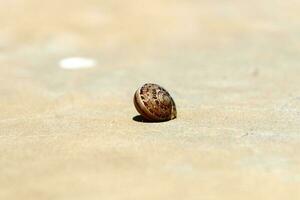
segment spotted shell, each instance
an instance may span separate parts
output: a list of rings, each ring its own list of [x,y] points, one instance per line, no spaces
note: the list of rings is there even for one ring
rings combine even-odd
[[[175,118],[176,118],[177,114],[175,103],[171,96],[170,95],[165,89],[160,86],[156,84],[148,83],[146,83],[140,88],[135,92],[134,99],[134,104],[138,112],[146,119],[150,121],[164,121],[171,120]]]

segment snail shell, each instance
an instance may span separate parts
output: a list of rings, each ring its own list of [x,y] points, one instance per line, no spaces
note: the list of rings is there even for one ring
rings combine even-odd
[[[165,89],[160,86],[156,84],[148,83],[146,83],[140,88],[135,92],[134,99],[134,104],[138,112],[146,119],[150,121],[164,121],[171,120],[175,118],[176,118],[177,114],[175,103],[170,95]]]

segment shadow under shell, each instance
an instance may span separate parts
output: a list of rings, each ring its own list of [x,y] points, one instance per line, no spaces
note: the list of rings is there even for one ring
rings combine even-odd
[[[161,123],[169,121],[170,120],[160,121],[151,121],[145,118],[141,115],[137,115],[133,117],[132,120],[137,122],[144,123]]]

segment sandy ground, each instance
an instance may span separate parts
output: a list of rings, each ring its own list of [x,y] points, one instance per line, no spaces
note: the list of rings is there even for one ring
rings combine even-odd
[[[0,200],[21,200],[66,199],[75,200],[126,199],[130,200],[177,199],[230,200],[253,199],[300,199],[300,44],[300,2],[295,0],[278,1],[270,0],[192,0],[188,1],[162,0],[141,1],[67,0],[40,1],[36,0],[0,0]],[[145,82],[152,82],[160,84],[170,91],[177,104],[178,119],[163,123],[143,123],[132,119],[137,115],[132,100],[135,90]],[[91,68],[62,69],[60,63],[63,59],[74,56],[92,59],[96,64]]]

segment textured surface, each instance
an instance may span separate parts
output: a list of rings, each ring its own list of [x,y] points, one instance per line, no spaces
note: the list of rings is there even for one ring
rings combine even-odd
[[[147,1],[55,0],[49,1],[27,0],[0,0],[0,172],[0,199],[6,200],[33,199],[70,199],[74,200],[113,199],[226,199],[230,200],[251,199],[300,199],[300,68],[299,64],[300,40],[300,2],[291,0],[281,1],[267,0],[241,1],[233,0]],[[153,82],[163,85],[172,95],[177,105],[178,119],[164,123],[141,123],[132,119],[137,113],[131,100],[136,88],[146,82]],[[75,56],[93,59],[97,63],[94,67],[71,69],[58,66],[62,59]]]

